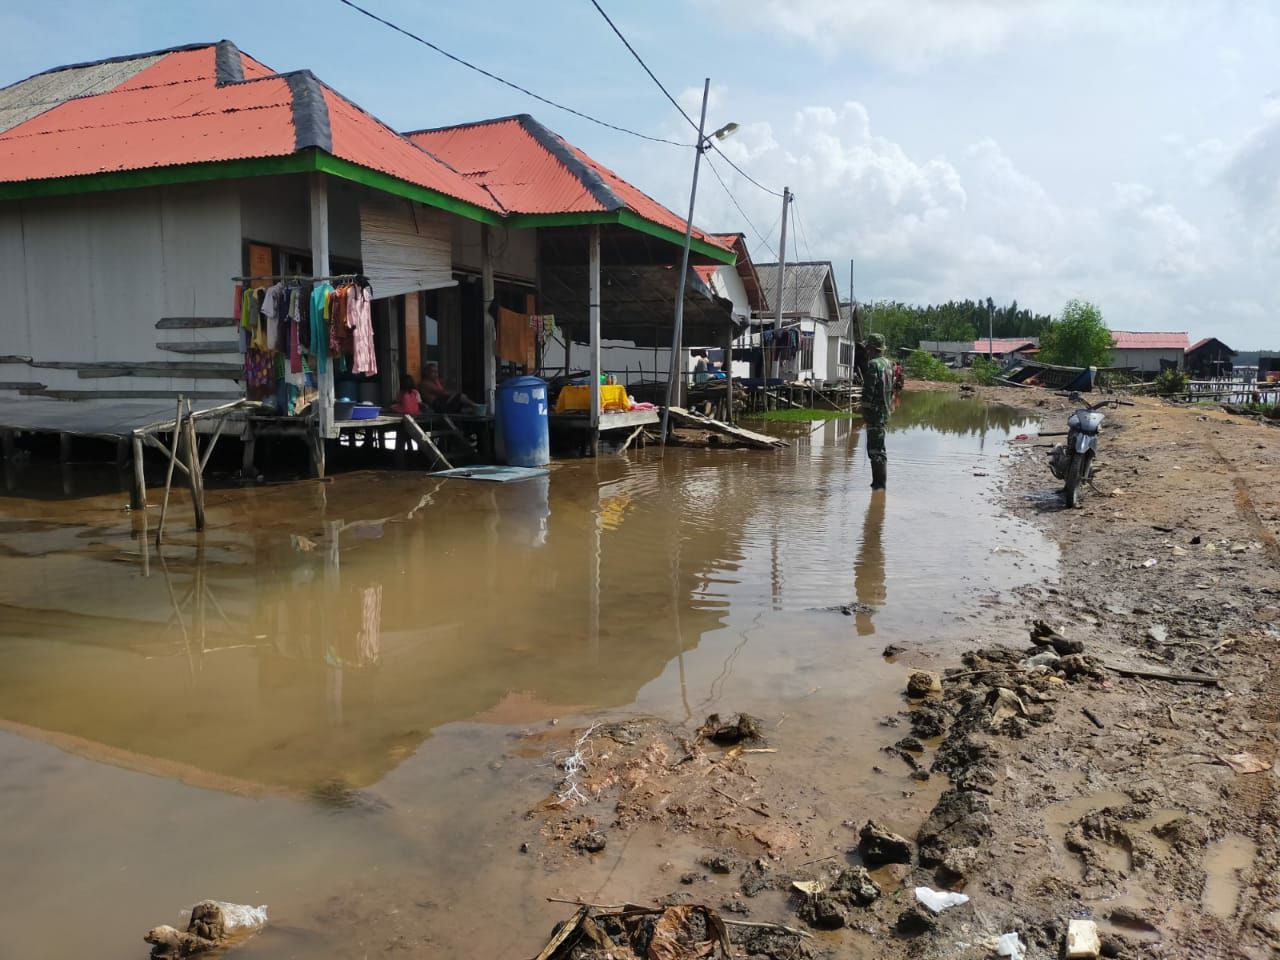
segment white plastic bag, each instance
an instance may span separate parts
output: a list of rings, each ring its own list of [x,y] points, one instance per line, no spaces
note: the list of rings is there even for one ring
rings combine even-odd
[[[997,941],[996,951],[999,956],[1012,958],[1012,960],[1021,960],[1025,957],[1026,949],[1020,940],[1016,932],[1012,932],[1001,935]]]
[[[967,903],[970,898],[965,894],[953,892],[943,892],[935,891],[927,887],[916,887],[915,892],[916,898],[925,906],[935,913],[939,913],[951,907]]]
[[[225,932],[229,935],[240,936],[258,931],[267,924],[267,905],[254,906],[209,900],[200,902],[215,904],[222,911]],[[190,921],[194,907],[181,910],[180,917],[186,923]]]

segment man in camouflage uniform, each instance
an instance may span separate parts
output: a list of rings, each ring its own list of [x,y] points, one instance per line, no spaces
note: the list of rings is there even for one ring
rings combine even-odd
[[[885,489],[887,477],[887,456],[885,444],[886,433],[893,396],[893,364],[882,355],[886,345],[884,335],[873,333],[868,336],[865,346],[869,360],[867,364],[862,393],[862,412],[865,423],[868,456],[872,469],[872,489]]]

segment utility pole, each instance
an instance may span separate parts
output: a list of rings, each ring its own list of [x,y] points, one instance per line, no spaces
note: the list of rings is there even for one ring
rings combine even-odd
[[[784,187],[779,248],[779,256],[778,279],[776,294],[777,301],[776,305],[774,329],[774,355],[777,356],[778,343],[783,321],[784,305],[784,291],[787,229],[788,211],[791,200],[791,195],[788,187]],[[781,363],[780,358],[777,362],[777,374],[781,375]]]
[[[989,360],[993,359],[994,352],[993,347],[993,301],[988,297],[989,338]]]
[[[682,332],[685,292],[693,226],[693,221],[700,161],[705,145],[704,131],[708,100],[710,79],[705,78],[704,88],[695,154],[695,158],[689,208],[675,300],[674,326],[669,374],[661,425],[661,442],[664,447],[668,433],[669,411],[673,401],[673,389],[682,386],[683,364]],[[676,389],[676,398],[680,397],[684,391]]]

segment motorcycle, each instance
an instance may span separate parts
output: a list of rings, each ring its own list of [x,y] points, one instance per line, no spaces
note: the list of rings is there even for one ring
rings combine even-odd
[[[1066,443],[1055,446],[1048,454],[1050,470],[1057,479],[1064,481],[1063,496],[1067,508],[1078,508],[1081,504],[1081,484],[1091,482],[1101,429],[1105,416],[1099,409],[1108,406],[1133,406],[1133,402],[1114,399],[1107,399],[1091,405],[1085,403],[1079,393],[1059,394],[1083,405],[1072,413],[1067,422],[1068,429]]]

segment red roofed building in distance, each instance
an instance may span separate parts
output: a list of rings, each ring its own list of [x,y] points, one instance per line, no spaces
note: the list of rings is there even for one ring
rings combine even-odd
[[[1143,374],[1154,374],[1165,368],[1182,369],[1190,340],[1186,332],[1119,331],[1111,330],[1113,345],[1112,366],[1127,368]]]

